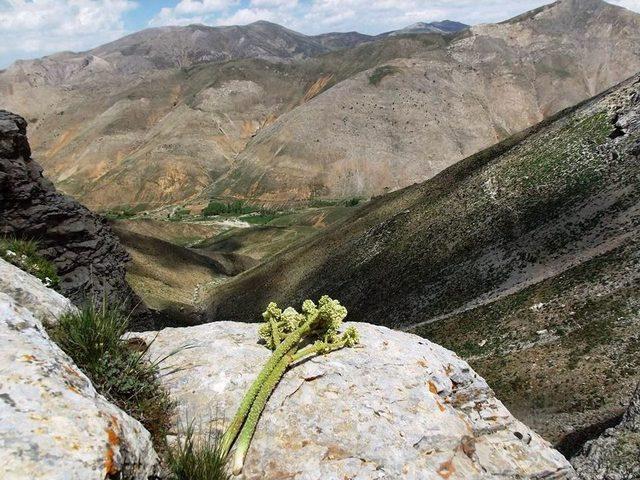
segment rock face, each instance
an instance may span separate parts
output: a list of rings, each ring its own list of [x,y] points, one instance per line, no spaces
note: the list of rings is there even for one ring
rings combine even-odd
[[[619,425],[606,431],[602,436],[586,444],[581,454],[571,461],[582,480],[623,480],[640,479],[640,385],[639,385],[622,420]]]
[[[483,379],[453,353],[417,336],[366,324],[356,324],[362,336],[361,346],[313,359],[296,366],[286,374],[268,403],[249,451],[242,478],[249,480],[295,479],[300,480],[376,479],[433,480],[518,478],[523,479],[573,479],[573,470],[564,457],[539,436],[514,418],[494,395]],[[271,352],[257,343],[257,325],[225,322],[186,328],[165,329],[158,333],[141,334],[146,341],[153,340],[149,354],[153,359],[188,344],[195,347],[174,355],[165,366],[180,365],[181,371],[163,378],[181,414],[220,426],[232,417],[244,393]]]
[[[141,480],[153,479],[158,469],[158,459],[153,449],[149,434],[138,421],[133,419],[99,395],[86,377],[47,335],[42,322],[55,322],[54,315],[71,307],[68,300],[44,286],[34,278],[0,259],[0,277],[3,281],[0,296],[0,416],[0,462],[3,480],[103,480],[107,478],[123,478]]]
[[[61,280],[60,287],[63,294],[77,304],[82,302],[86,297],[94,295],[99,298],[105,295],[112,300],[131,301],[136,296],[125,281],[125,264],[130,258],[104,221],[74,200],[57,192],[51,183],[43,177],[40,165],[31,158],[30,148],[26,135],[27,122],[21,117],[0,109],[0,235],[37,240],[42,255],[55,263]]]

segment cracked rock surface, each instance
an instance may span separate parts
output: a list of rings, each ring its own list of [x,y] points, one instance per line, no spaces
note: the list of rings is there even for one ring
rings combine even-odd
[[[581,480],[619,480],[640,479],[640,383],[631,400],[628,408],[619,425],[606,431],[603,435],[585,445],[581,454],[574,458],[572,462]]]
[[[512,416],[480,376],[454,353],[415,335],[390,330],[384,327],[357,323],[362,339],[360,347],[342,350],[298,364],[285,375],[267,405],[248,454],[243,476],[247,480],[294,479],[298,480],[389,479],[543,479],[574,479],[573,469],[565,458],[538,435]],[[155,359],[183,346],[193,346],[168,359],[163,368],[181,367],[179,372],[163,377],[163,381],[177,404],[179,418],[194,418],[218,428],[231,419],[244,393],[272,352],[258,343],[257,324],[220,322],[193,327],[175,328],[135,335],[151,342],[150,355]]]
[[[73,307],[67,299],[45,287],[36,279],[0,259],[0,390],[0,479],[5,480],[103,480],[107,478],[125,478],[129,480],[145,480],[154,478],[158,470],[158,458],[152,446],[150,436],[141,424],[98,394],[88,379],[71,360],[48,336],[42,322],[54,323],[52,316]]]

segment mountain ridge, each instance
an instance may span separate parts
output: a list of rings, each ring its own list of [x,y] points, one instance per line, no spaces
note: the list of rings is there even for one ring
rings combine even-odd
[[[32,71],[6,71],[0,75],[0,97],[5,108],[22,113],[30,122],[32,145],[47,174],[59,188],[97,210],[132,204],[147,208],[184,202],[202,205],[210,196],[247,199],[256,203],[284,204],[322,198],[366,197],[422,181],[456,161],[537,122],[624,79],[640,68],[640,16],[600,1],[561,0],[515,23],[477,26],[451,35],[425,33],[389,36],[372,40],[348,33],[320,38],[334,50],[315,42],[297,47],[295,34],[285,29],[285,55],[292,56],[308,47],[319,54],[309,58],[274,60],[269,41],[256,53],[269,58],[239,58],[218,62],[211,61],[180,68],[169,67],[178,53],[167,53],[166,68],[152,67],[157,50],[129,46],[130,38],[117,46],[104,47],[107,60],[96,55],[44,60]],[[187,26],[188,39],[219,29]],[[252,27],[256,39],[271,24],[264,22]],[[206,54],[196,49],[186,64]]]

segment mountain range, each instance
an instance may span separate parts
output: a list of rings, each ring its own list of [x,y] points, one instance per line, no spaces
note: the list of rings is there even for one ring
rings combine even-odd
[[[84,53],[62,53],[31,61],[19,61],[0,74],[0,105],[28,118],[34,154],[57,187],[95,209],[124,205],[203,204],[209,197],[242,198],[253,202],[279,204],[321,198],[368,197],[428,179],[455,162],[536,123],[623,80],[640,69],[640,15],[598,0],[562,0],[497,25],[466,26],[452,22],[418,24],[374,37],[352,32],[307,36],[264,21],[241,27],[167,27],[145,30]]]

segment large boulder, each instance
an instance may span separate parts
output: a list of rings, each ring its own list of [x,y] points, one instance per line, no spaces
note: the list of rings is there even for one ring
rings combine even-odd
[[[61,280],[60,287],[63,294],[77,304],[83,302],[88,295],[100,298],[104,295],[113,300],[118,299],[123,302],[138,303],[138,299],[125,281],[125,267],[130,258],[105,221],[71,198],[57,192],[53,185],[43,177],[40,165],[32,159],[26,132],[27,123],[22,117],[0,109],[0,235],[5,235],[37,240],[42,255],[55,263]]]
[[[141,424],[98,394],[88,379],[56,344],[50,340],[43,326],[43,321],[53,323],[58,314],[72,307],[67,299],[47,288],[36,279],[0,259],[0,386],[0,478],[7,480],[101,480],[108,478],[125,478],[131,480],[147,480],[155,477],[158,471],[158,458],[153,448],[149,434]]]
[[[601,436],[585,445],[582,451],[572,462],[581,480],[635,480],[640,479],[640,383],[619,425],[604,432]]]
[[[480,376],[454,353],[417,336],[367,324],[356,324],[363,338],[360,346],[309,360],[297,365],[286,374],[267,405],[249,451],[243,477],[248,480],[294,479],[298,480],[387,479],[421,480],[434,479],[567,479],[575,477],[569,462],[547,442],[511,415]],[[243,394],[269,356],[271,351],[257,343],[257,325],[229,322],[221,322],[186,328],[168,328],[161,331],[135,335],[149,343],[151,358],[162,357],[178,349],[163,366],[170,370],[178,366],[178,371],[162,378],[177,404],[177,421],[188,418],[220,428],[233,416]]]

